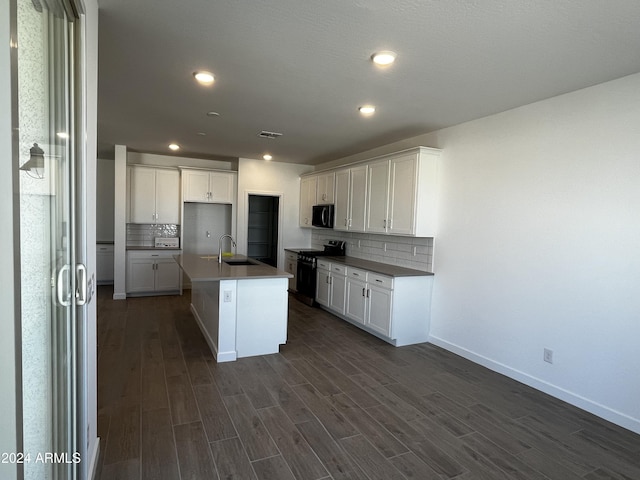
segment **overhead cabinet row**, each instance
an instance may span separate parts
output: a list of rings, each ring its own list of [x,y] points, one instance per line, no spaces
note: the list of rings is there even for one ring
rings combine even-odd
[[[437,164],[441,151],[432,148],[420,147],[395,154],[382,157],[320,175],[305,176],[301,180],[300,225],[304,227],[311,227],[312,205],[323,204],[319,197],[319,187],[322,179],[323,191],[320,196],[326,196],[334,206],[334,230],[427,237],[435,235]],[[330,178],[334,179],[333,187],[326,186]]]
[[[181,202],[215,203],[232,204],[235,198],[237,173],[231,172],[167,168],[135,165],[128,167],[129,223],[152,224],[180,224]]]

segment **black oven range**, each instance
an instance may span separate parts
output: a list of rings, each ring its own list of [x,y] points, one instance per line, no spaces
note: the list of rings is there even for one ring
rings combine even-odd
[[[316,287],[316,258],[320,256],[345,256],[345,241],[330,240],[325,246],[323,250],[302,250],[298,252],[297,261],[297,274],[296,278],[297,290],[297,298],[305,303],[311,305],[314,303]]]

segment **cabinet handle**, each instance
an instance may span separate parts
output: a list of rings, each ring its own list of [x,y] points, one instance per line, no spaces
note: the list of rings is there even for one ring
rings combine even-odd
[[[366,292],[366,297],[369,298],[369,295],[370,291],[368,288]]]
[[[363,298],[365,295],[365,289],[363,286],[362,293]]]
[[[343,225],[348,226],[348,220],[349,219],[345,218],[345,224]]]
[[[380,283],[384,283],[382,282],[384,281],[377,279],[375,281]]]
[[[351,227],[352,225],[352,220],[350,217],[348,220],[348,227]]]
[[[354,272],[353,275],[356,276],[361,276],[359,274]]]
[[[393,218],[391,218],[389,222],[389,228],[392,229],[393,229]]]
[[[383,219],[383,227],[386,228],[387,224],[386,226],[387,220],[385,219]]]

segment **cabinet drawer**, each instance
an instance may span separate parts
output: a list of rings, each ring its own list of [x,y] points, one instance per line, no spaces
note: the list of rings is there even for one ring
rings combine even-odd
[[[353,267],[349,267],[347,271],[347,276],[349,277],[356,278],[362,281],[366,281],[368,272],[365,270],[358,269]]]
[[[295,253],[290,252],[286,252],[286,259],[290,261],[297,261],[297,254]]]
[[[376,285],[388,289],[393,289],[393,278],[378,274],[369,272],[368,279],[369,284]]]
[[[331,265],[332,265],[329,261],[317,259],[317,264],[316,262],[317,268],[319,268],[327,270],[331,270]]]
[[[330,269],[332,273],[340,275],[346,275],[347,269],[345,265],[333,263],[332,265],[331,263],[331,269]]]

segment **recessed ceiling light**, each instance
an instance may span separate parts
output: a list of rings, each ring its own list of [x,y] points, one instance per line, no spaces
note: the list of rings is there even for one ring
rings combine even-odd
[[[372,55],[372,60],[376,65],[381,66],[388,66],[395,62],[397,55],[395,52],[389,51],[380,51],[382,52],[377,52]]]
[[[359,109],[358,109],[361,114],[366,116],[371,115],[375,112],[375,107],[372,105],[366,105],[359,107]]]
[[[268,161],[272,160],[273,156],[269,154],[265,154],[264,156],[263,154],[263,159],[267,161]]]
[[[205,71],[198,71],[193,74],[196,80],[201,84],[205,85],[209,85],[213,83],[215,79],[213,74],[209,72]]]
[[[171,151],[176,151],[180,149],[180,146],[177,144],[173,143],[168,145],[169,149],[173,150]]]
[[[221,115],[217,112],[213,111],[210,111],[206,113],[207,116],[212,117],[217,117]]]

